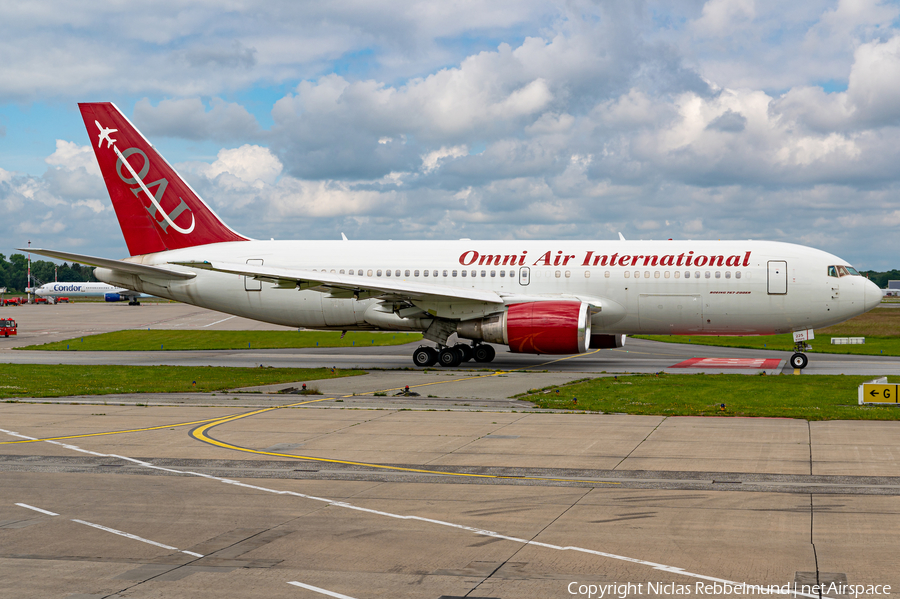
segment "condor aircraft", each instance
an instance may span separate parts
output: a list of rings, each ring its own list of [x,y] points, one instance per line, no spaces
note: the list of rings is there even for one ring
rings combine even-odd
[[[39,296],[52,298],[65,297],[102,297],[108,302],[116,302],[128,299],[129,305],[140,305],[139,298],[145,298],[150,296],[124,288],[102,283],[80,282],[55,282],[45,284],[35,289],[34,293]]]
[[[507,345],[511,352],[539,354],[579,354],[591,349],[620,347],[628,334],[717,335],[763,335],[794,332],[797,351],[790,360],[797,369],[808,365],[803,349],[812,329],[839,323],[873,308],[881,301],[881,290],[837,256],[801,245],[764,241],[488,241],[254,241],[227,227],[112,103],[80,104],[80,108],[131,257],[117,260],[32,248],[33,253],[96,266],[95,277],[110,284],[239,316],[287,326],[329,330],[420,331],[434,346],[420,346],[412,356],[416,366],[454,366],[469,359],[489,363],[495,356],[491,343]],[[454,333],[460,341],[452,346],[449,340]]]

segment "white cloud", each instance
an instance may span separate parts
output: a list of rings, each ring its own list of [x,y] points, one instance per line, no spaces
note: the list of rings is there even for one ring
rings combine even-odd
[[[227,140],[252,138],[258,135],[259,126],[255,118],[241,105],[224,101],[219,98],[213,98],[208,112],[200,98],[187,98],[176,100],[163,100],[155,107],[146,99],[138,100],[134,110],[134,122],[145,135],[175,137],[183,139],[229,141]]]
[[[274,183],[284,168],[278,158],[266,147],[246,144],[234,149],[219,150],[216,161],[201,170],[209,178],[214,178],[223,173],[227,173],[236,177],[246,183],[253,183],[258,180],[270,184]]]
[[[468,155],[468,148],[463,145],[450,147],[443,146],[439,149],[431,152],[426,155],[422,156],[422,169],[426,174],[438,168],[441,162],[448,158],[456,158]]]
[[[755,4],[754,0],[709,0],[703,5],[702,16],[693,23],[693,28],[699,35],[722,36],[733,33],[734,29],[752,20],[756,16]]]
[[[73,170],[79,168],[84,168],[89,174],[101,177],[100,170],[93,149],[89,146],[79,146],[77,143],[56,139],[56,151],[45,159],[46,163],[52,166],[58,166],[69,170]]]

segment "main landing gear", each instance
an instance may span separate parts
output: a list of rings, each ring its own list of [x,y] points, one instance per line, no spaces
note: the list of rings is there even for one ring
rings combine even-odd
[[[790,363],[793,368],[801,370],[805,368],[808,364],[808,358],[803,352],[811,348],[803,341],[799,341],[795,343],[795,353],[791,356]]]
[[[477,362],[491,362],[495,356],[495,349],[489,345],[479,344],[470,346],[465,344],[458,344],[452,347],[444,346],[439,350],[426,346],[421,346],[414,351],[413,358],[414,365],[421,367],[428,367],[438,363],[443,367],[454,367],[474,359]]]

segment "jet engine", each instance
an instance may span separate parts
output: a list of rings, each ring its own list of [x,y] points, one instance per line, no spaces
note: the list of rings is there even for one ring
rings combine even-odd
[[[490,315],[484,318],[462,321],[457,324],[457,336],[464,338],[508,345],[511,351],[517,353],[548,354],[573,354],[586,352],[590,343],[591,316],[589,304],[578,301],[541,301],[510,305],[505,312]]]
[[[117,293],[107,293],[103,295],[106,302],[115,302],[122,301],[123,297]]]

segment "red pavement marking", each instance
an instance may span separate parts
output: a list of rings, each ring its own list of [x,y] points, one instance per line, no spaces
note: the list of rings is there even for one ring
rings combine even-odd
[[[770,369],[777,368],[780,362],[780,359],[752,359],[730,358],[698,358],[694,357],[672,366],[669,368],[734,368],[757,369]]]

